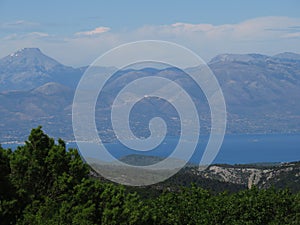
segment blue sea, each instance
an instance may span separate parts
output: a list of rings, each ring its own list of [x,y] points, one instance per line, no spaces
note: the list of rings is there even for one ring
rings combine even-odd
[[[233,134],[225,135],[224,141],[217,156],[213,162],[213,163],[236,164],[261,163],[284,162],[300,161],[300,134],[239,134],[241,135]],[[162,157],[165,157],[171,154],[178,141],[176,137],[167,137],[159,148],[143,153],[145,155],[150,155]],[[119,143],[106,143],[106,147],[114,157],[119,158],[132,154],[136,154],[136,151],[127,148]],[[198,163],[200,160],[207,142],[207,136],[200,136],[200,141],[194,154],[190,160],[191,163]],[[7,148],[15,149],[19,144],[2,144],[2,147]],[[77,148],[77,144],[72,142],[67,144],[68,147]]]

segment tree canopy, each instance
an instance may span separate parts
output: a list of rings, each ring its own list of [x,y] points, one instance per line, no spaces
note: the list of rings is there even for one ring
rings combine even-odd
[[[137,193],[134,188],[129,188],[116,184],[102,181],[91,176],[90,167],[84,163],[76,149],[67,149],[64,141],[60,139],[56,142],[42,131],[40,126],[31,131],[28,140],[14,151],[0,147],[0,224],[7,224],[99,224],[222,224],[300,224],[300,193],[293,194],[284,189],[280,190],[270,189],[260,190],[255,187],[249,190],[241,190],[235,193],[224,192],[216,194],[202,188],[196,184],[174,191],[166,190],[150,198],[144,198]]]

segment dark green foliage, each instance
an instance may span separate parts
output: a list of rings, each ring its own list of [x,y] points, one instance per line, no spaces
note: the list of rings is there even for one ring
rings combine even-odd
[[[35,201],[24,209],[24,216],[20,223],[21,224],[91,224],[128,224],[128,220],[133,224],[138,224],[139,221],[143,221],[146,215],[142,214],[144,206],[137,196],[133,194],[125,194],[123,187],[110,184],[105,184],[93,179],[84,179],[81,183],[77,185],[70,191],[69,195],[65,195],[58,199],[52,199],[47,197],[42,201]]]
[[[64,142],[60,139],[58,144],[55,144],[53,139],[44,134],[40,126],[36,129],[33,129],[29,137],[28,141],[26,141],[24,146],[18,148],[10,157],[11,175],[11,180],[14,186],[16,187],[18,196],[21,198],[23,203],[28,203],[35,199],[40,199],[46,196],[55,196],[63,193],[73,186],[80,183],[82,179],[88,177],[88,167],[83,163],[76,149],[71,149],[67,152]]]
[[[0,200],[4,200],[5,197],[9,197],[7,195],[10,191],[11,185],[9,179],[9,174],[11,173],[9,161],[9,156],[11,153],[11,151],[4,150],[0,144]]]
[[[184,171],[162,184],[156,186],[141,188],[128,188],[91,177],[89,168],[82,160],[76,149],[66,149],[65,143],[59,139],[57,144],[38,127],[32,131],[27,142],[14,152],[0,148],[0,224],[26,224],[30,225],[55,224],[107,224],[111,225],[118,224],[165,224],[214,224],[300,224],[300,192],[294,194],[285,189],[277,190],[271,188],[262,190],[255,187],[249,190],[243,190],[244,187],[226,185],[221,182],[211,183],[207,181],[195,179],[188,171]],[[228,186],[228,192],[219,192]],[[212,190],[212,191],[203,190],[203,186]],[[179,186],[187,186],[180,189]]]
[[[213,224],[259,224],[263,225],[268,224],[299,224],[300,220],[299,201],[299,195],[292,195],[286,190],[281,190],[277,191],[273,189],[261,190],[254,188],[250,190],[242,191],[234,194],[222,193],[217,195],[213,195],[201,188],[194,186],[184,189],[179,193],[174,193],[170,192],[162,195],[159,198],[152,202],[155,216],[155,224]]]
[[[10,181],[9,177],[11,172],[9,160],[10,154],[11,156],[11,152],[12,151],[3,149],[0,144],[0,219],[1,223],[6,224],[10,224],[10,222],[14,221],[15,217],[15,213],[13,211],[15,204],[16,206],[16,201],[14,198],[15,189],[14,188]]]
[[[149,186],[141,187],[128,187],[127,190],[130,191],[136,191],[140,195],[142,199],[156,198],[162,194],[163,190],[171,190],[172,192],[176,192],[180,191],[184,187],[189,187],[194,184],[201,188],[209,190],[215,194],[220,193],[225,191],[230,193],[234,193],[248,188],[245,185],[232,183],[221,181],[216,180],[195,175],[189,167],[187,167],[182,169],[176,174],[165,181],[160,183]]]
[[[32,204],[37,205],[48,197],[54,200],[64,195],[68,195],[70,190],[76,185],[81,183],[81,180],[88,177],[89,171],[87,166],[83,163],[76,149],[72,149],[66,151],[65,143],[61,140],[59,140],[57,145],[52,138],[49,138],[39,127],[32,130],[30,135],[24,146],[18,147],[18,149],[12,153],[9,151],[1,150],[1,158],[5,159],[5,163],[1,162],[1,167],[6,174],[1,175],[1,179],[8,180],[7,185],[10,185],[10,191],[6,192],[5,196],[9,199],[1,203],[2,210],[8,209],[7,204],[10,208],[10,212],[14,212],[13,214],[15,218],[10,218],[13,224],[22,214],[22,211],[27,208]]]

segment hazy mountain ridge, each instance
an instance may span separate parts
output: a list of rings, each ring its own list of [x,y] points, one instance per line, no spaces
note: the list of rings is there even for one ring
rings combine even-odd
[[[281,53],[274,56],[269,56],[258,54],[224,54],[216,56],[208,64],[216,76],[222,88],[226,102],[228,113],[228,133],[291,133],[300,132],[300,107],[299,103],[300,89],[300,55],[293,53]],[[9,141],[14,140],[23,141],[28,131],[36,125],[43,125],[45,130],[54,137],[61,137],[67,140],[73,140],[71,121],[71,107],[75,88],[86,67],[76,68],[65,66],[45,55],[38,49],[27,48],[0,59],[0,112],[2,116],[0,120],[1,131],[0,136],[0,141]],[[131,80],[140,76],[159,75],[167,78],[171,78],[190,92],[197,104],[202,107],[204,101],[203,96],[199,95],[199,90],[187,79],[181,77],[182,72],[174,68],[156,70],[145,68],[146,69],[120,71],[118,76],[107,87],[102,100],[109,102],[117,90]],[[148,117],[158,112],[165,114],[170,113],[165,106],[153,108],[153,102],[144,100],[142,105],[136,111],[142,111],[147,107]],[[107,126],[100,121],[108,113],[106,109],[97,109],[96,117],[99,121],[98,128]],[[209,130],[209,124],[205,124],[209,119],[208,112],[201,115],[203,122],[204,133]],[[111,71],[111,68],[98,68],[102,72]],[[108,134],[106,129],[102,129],[104,136]],[[190,68],[190,70],[197,70],[197,68]],[[173,125],[179,127],[172,120]]]

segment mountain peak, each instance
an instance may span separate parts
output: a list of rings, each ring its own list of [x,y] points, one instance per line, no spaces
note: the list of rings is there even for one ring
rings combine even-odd
[[[18,57],[26,55],[26,56],[31,55],[43,55],[43,54],[39,48],[24,48],[20,49],[13,53],[8,56],[13,57]]]
[[[212,58],[210,62],[208,63],[226,62],[247,62],[257,60],[264,60],[270,57],[267,57],[269,56],[253,53],[251,54],[222,54],[215,56],[217,57]]]
[[[3,65],[7,65],[12,68],[19,68],[28,71],[30,67],[38,68],[43,68],[46,70],[50,69],[61,64],[52,58],[47,56],[38,48],[23,48],[1,59],[0,60],[0,66]]]
[[[66,82],[66,83],[74,85],[75,82],[81,74],[81,72],[70,67],[65,66],[61,64],[52,58],[44,54],[40,49],[36,48],[23,48],[1,59],[0,60],[0,91],[13,90],[29,90],[37,87],[50,81],[54,81],[62,83]],[[75,78],[70,74],[74,74]]]

